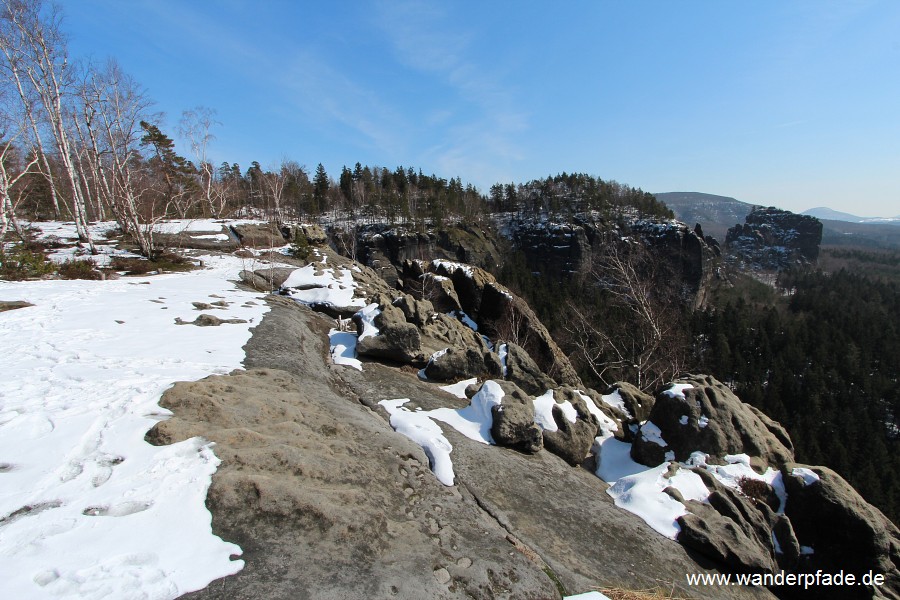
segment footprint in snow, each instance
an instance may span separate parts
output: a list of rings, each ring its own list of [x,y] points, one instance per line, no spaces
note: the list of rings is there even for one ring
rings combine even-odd
[[[145,511],[153,505],[153,501],[128,501],[110,506],[92,506],[85,509],[81,512],[86,516],[106,516],[121,517]]]

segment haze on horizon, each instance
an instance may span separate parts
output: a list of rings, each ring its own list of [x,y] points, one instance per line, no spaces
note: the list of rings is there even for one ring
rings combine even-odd
[[[115,59],[146,88],[167,117],[162,127],[173,136],[181,111],[200,105],[216,109],[219,122],[211,152],[214,162],[238,162],[244,170],[255,160],[268,168],[289,157],[312,169],[321,161],[331,176],[356,162],[393,168],[402,165],[476,184],[484,193],[493,182],[520,182],[565,171],[581,171],[655,192],[694,191],[730,196],[749,203],[779,206],[799,212],[819,205],[861,216],[896,216],[900,211],[900,120],[895,109],[900,105],[900,3],[884,0],[827,0],[671,3],[660,0],[574,2],[565,4],[444,2],[327,3],[315,6],[284,0],[255,3],[239,0],[200,3],[171,0],[66,0],[62,2],[72,58]]]

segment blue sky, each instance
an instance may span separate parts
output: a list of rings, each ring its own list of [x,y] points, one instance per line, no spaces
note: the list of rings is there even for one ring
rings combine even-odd
[[[162,128],[172,134],[182,111],[199,105],[216,109],[219,123],[210,153],[215,162],[238,162],[244,170],[254,159],[267,168],[289,157],[313,170],[320,161],[334,177],[343,165],[413,166],[446,177],[458,176],[485,191],[493,182],[518,182],[566,171],[581,171],[652,191],[702,191],[799,211],[820,205],[864,216],[900,215],[900,3],[893,0],[704,1],[630,0],[553,3],[525,2],[331,2],[207,0],[62,0],[71,55],[102,60],[111,55],[144,86],[166,117]]]

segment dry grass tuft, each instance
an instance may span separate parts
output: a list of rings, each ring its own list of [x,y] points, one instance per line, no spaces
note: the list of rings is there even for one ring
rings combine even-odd
[[[690,600],[686,597],[673,595],[673,592],[660,588],[641,590],[628,590],[620,588],[605,588],[598,590],[612,600]]]

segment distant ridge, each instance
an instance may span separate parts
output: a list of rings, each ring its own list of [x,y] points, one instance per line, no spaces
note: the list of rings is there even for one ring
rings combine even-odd
[[[847,213],[837,211],[827,207],[816,207],[803,212],[802,214],[816,217],[816,218],[835,221],[841,221],[853,223],[859,223],[864,221],[865,219],[861,217]]]
[[[665,203],[675,214],[677,219],[689,225],[700,224],[705,234],[711,235],[723,243],[728,228],[744,222],[745,218],[751,211],[754,205],[740,201],[731,197],[695,192],[668,192],[654,194],[657,199]]]

